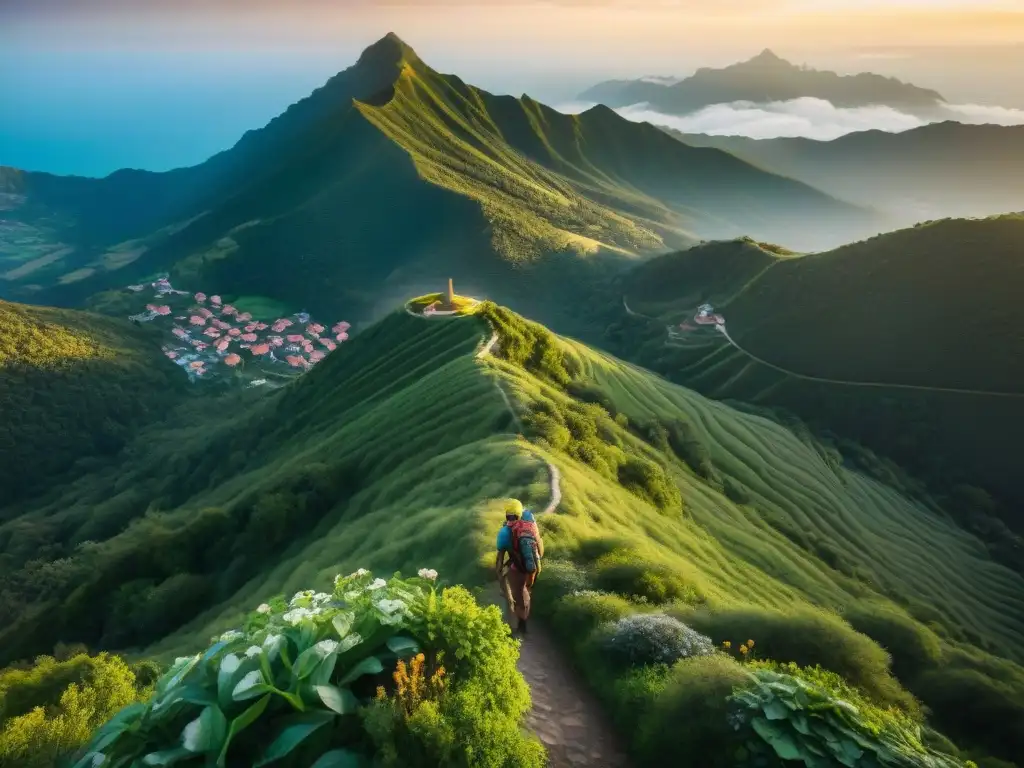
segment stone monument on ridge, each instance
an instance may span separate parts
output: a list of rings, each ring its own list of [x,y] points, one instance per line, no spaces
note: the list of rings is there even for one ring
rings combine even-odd
[[[453,282],[452,278],[448,278],[447,301],[447,310],[455,310],[455,301],[454,303],[455,296],[453,286]]]

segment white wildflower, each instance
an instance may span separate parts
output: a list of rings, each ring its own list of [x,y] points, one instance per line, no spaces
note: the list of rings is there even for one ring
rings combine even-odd
[[[191,662],[199,658],[198,654],[194,656],[185,656],[176,658],[172,666],[172,671],[178,671],[190,662]]]
[[[366,576],[369,572],[368,569],[360,568],[348,577],[350,578]]]
[[[286,622],[294,626],[298,624],[302,621],[315,615],[309,608],[295,608],[285,613],[282,618]]]
[[[366,587],[367,591],[374,591],[386,587],[387,583],[384,579],[377,578]]]
[[[306,607],[301,605],[311,600],[315,593],[311,590],[303,590],[295,594],[289,603],[290,607]]]
[[[352,632],[342,639],[337,649],[338,654],[343,654],[360,643],[361,643],[363,638],[357,632]]]
[[[228,643],[239,639],[243,637],[243,633],[237,630],[231,630],[226,632],[219,637],[220,641]]]
[[[238,683],[232,691],[232,697],[237,699],[242,694],[263,683],[263,678],[261,670],[255,670],[245,675]]]
[[[259,655],[262,651],[261,646],[253,645],[248,648],[245,652],[245,656],[248,658],[252,658]]]
[[[268,614],[271,612],[271,608],[267,603],[262,604],[256,609],[258,613],[263,614]]]
[[[418,571],[418,577],[433,581],[437,579],[438,575],[438,571],[431,569],[423,568]]]
[[[224,675],[229,675],[235,672],[241,663],[238,656],[232,653],[233,654],[227,654],[221,661],[220,666],[220,670]]]
[[[344,593],[343,598],[347,601],[353,601],[359,598],[361,594],[359,591],[351,591]]]
[[[382,599],[374,603],[378,610],[388,615],[394,614],[395,612],[404,611],[406,604],[402,600]]]
[[[332,595],[325,593],[321,592],[313,595],[312,600],[314,606],[320,606],[328,602],[332,599]]]
[[[191,752],[197,752],[201,726],[200,718],[197,718],[187,724],[182,733],[182,743],[184,748]]]
[[[337,641],[330,639],[325,639],[315,644],[314,648],[316,648],[318,655],[325,656],[329,655],[337,650],[339,644]]]

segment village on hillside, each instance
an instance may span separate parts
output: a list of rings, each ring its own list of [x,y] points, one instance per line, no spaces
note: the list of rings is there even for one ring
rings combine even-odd
[[[669,342],[681,342],[697,341],[709,338],[706,330],[712,330],[723,333],[725,329],[725,318],[720,314],[715,312],[713,305],[709,303],[705,303],[698,306],[692,317],[676,325],[666,327]]]
[[[128,317],[133,323],[163,323],[169,339],[162,347],[163,354],[184,370],[191,382],[215,377],[229,369],[244,370],[249,387],[272,385],[266,377],[290,377],[310,369],[349,338],[350,323],[341,321],[329,328],[316,322],[304,311],[264,322],[226,302],[217,294],[194,293],[174,288],[167,275],[160,275],[151,283],[126,286],[126,290],[138,294],[152,289],[154,298],[167,303],[147,303],[143,311]]]

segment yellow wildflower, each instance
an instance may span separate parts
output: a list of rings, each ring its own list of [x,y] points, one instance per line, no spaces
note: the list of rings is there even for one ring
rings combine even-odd
[[[741,654],[745,655],[747,654],[749,649],[746,645],[741,645],[739,650]]]
[[[728,641],[723,641],[722,646],[727,650],[731,649],[731,642],[727,640]]]
[[[753,640],[752,639],[748,639],[747,643],[748,648],[753,648],[755,644]]]

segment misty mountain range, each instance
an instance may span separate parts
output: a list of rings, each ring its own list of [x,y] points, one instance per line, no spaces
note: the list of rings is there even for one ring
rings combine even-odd
[[[881,104],[912,112],[927,112],[945,103],[943,96],[934,90],[922,88],[891,78],[869,73],[845,75],[794,65],[767,49],[751,59],[719,69],[701,68],[691,76],[676,82],[651,78],[606,81],[589,88],[578,97],[582,101],[595,101],[615,108],[645,103],[653,110],[672,115],[687,114],[711,105],[738,101],[759,103],[785,101],[808,97],[826,100],[838,107],[857,107]]]

